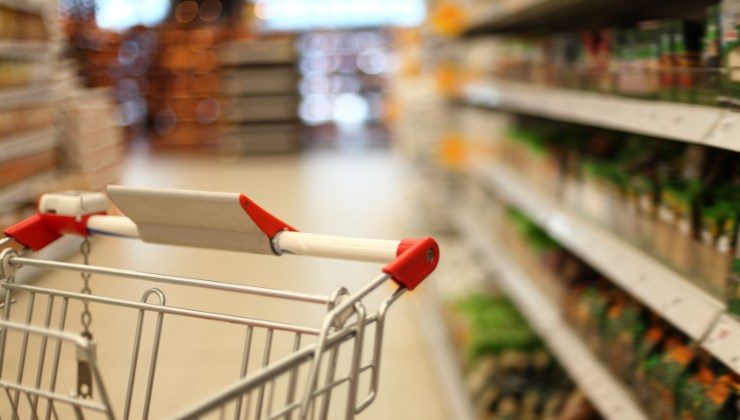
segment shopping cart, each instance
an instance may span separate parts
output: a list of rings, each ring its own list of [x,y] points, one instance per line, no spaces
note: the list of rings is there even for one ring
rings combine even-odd
[[[108,200],[103,193],[72,193],[48,194],[39,199],[39,213],[8,229],[0,243],[0,279],[4,292],[0,337],[0,419],[136,418],[163,417],[180,419],[201,418],[267,419],[352,418],[370,405],[377,395],[384,325],[389,307],[407,290],[414,289],[437,265],[440,250],[433,239],[393,241],[357,239],[300,233],[270,214],[243,195],[109,186],[107,195],[125,216],[107,215]],[[343,287],[326,296],[179,276],[88,265],[89,236],[98,234],[140,239],[147,242],[278,255],[294,254],[386,263],[381,274],[353,294]],[[246,309],[262,301],[282,301],[316,307],[322,312],[320,325],[266,320],[239,313],[223,313],[217,308],[206,309],[171,305],[165,297],[164,289],[198,293],[223,293],[223,299],[243,298]],[[174,395],[171,385],[162,390],[163,376],[172,375],[195,382],[208,381],[211,373],[199,371],[197,362],[172,362],[181,350],[196,341],[214,338],[234,338],[233,355],[216,348],[211,356],[227,368],[231,379],[202,394],[189,394],[190,384],[177,387],[188,395]],[[15,274],[27,267],[82,273],[82,292],[13,282]],[[66,234],[82,236],[83,264],[45,260],[26,255],[27,251],[39,251]],[[88,280],[91,275],[129,279],[121,290],[138,290],[140,299],[91,294]],[[98,342],[90,325],[92,314],[108,314],[109,328],[121,331],[115,343]],[[391,280],[399,285],[374,311],[367,309],[368,296]],[[179,401],[173,408],[167,401]]]

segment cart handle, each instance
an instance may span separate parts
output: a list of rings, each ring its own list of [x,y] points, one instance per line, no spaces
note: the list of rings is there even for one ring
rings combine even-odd
[[[105,214],[109,200],[101,193],[69,192],[43,195],[39,201],[38,213],[2,232],[37,252],[65,234],[88,236],[96,234],[138,238],[146,242],[277,255],[289,254],[385,263],[384,272],[391,275],[396,282],[409,289],[413,289],[436,268],[439,260],[439,247],[433,238],[409,239],[400,241],[351,238],[298,232],[289,225],[263,209],[243,194],[109,186],[108,195],[126,216],[112,216]]]

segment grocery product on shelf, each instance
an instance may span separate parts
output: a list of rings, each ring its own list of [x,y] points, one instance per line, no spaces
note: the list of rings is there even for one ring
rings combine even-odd
[[[740,375],[732,372],[719,361],[698,347],[688,338],[660,317],[580,259],[561,247],[541,244],[552,241],[542,231],[534,233],[538,228],[522,214],[509,209],[502,218],[496,219],[493,226],[497,234],[502,234],[509,245],[516,235],[522,240],[519,245],[513,244],[510,249],[518,265],[526,270],[529,277],[545,290],[543,280],[549,283],[548,289],[559,288],[560,294],[548,293],[560,306],[565,317],[589,347],[618,378],[633,389],[633,397],[639,401],[651,418],[667,419],[684,418],[731,419],[740,415],[740,388],[738,382]]]
[[[297,57],[292,36],[283,35],[263,36],[226,44],[219,50],[219,58],[222,68],[220,93],[224,96],[224,137],[221,141],[220,148],[225,151],[235,153],[288,152],[297,151],[300,145],[301,128],[298,118],[298,85],[299,79],[296,64]]]
[[[222,116],[222,103],[219,91],[219,76],[218,49],[228,36],[226,28],[214,25],[197,25],[193,23],[174,21],[163,24],[158,30],[159,41],[148,78],[148,111],[152,126],[152,144],[156,146],[194,148],[204,150],[217,148],[220,130],[219,122]]]
[[[740,25],[740,3],[736,0],[721,0],[719,7],[719,15],[721,35],[721,53],[723,61],[722,65],[727,73],[726,75],[728,87],[727,96],[722,99],[731,103],[737,105],[738,86],[740,86],[740,39],[738,36],[738,28]]]
[[[483,37],[460,48],[480,50],[476,44],[490,44],[488,60],[481,61],[478,54],[466,54],[461,74],[476,78],[484,76],[539,85],[591,91],[645,99],[658,99],[669,101],[714,106],[722,105],[732,101],[736,93],[731,82],[723,83],[723,72],[730,73],[734,38],[722,25],[728,20],[730,4],[705,6],[698,5],[675,17],[608,26],[596,29],[562,31],[546,33],[508,33]]]
[[[733,253],[737,246],[738,215],[740,211],[738,164],[739,154],[694,144],[687,144],[647,138],[637,135],[527,117],[520,119],[520,124],[508,131],[498,149],[504,163],[545,194],[549,195],[617,233],[685,275],[706,291],[723,300],[729,294],[727,281]]]
[[[477,293],[462,298],[449,306],[447,320],[453,336],[457,337],[458,348],[464,352],[465,358],[467,387],[475,406],[478,419],[597,419],[601,418],[585,396],[581,393],[546,349],[512,302],[500,296]]]
[[[35,41],[48,39],[48,32],[41,14],[11,8],[4,5],[0,5],[0,43],[4,40],[14,40]]]

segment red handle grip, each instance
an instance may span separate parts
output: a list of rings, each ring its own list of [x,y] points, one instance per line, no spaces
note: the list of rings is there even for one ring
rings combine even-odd
[[[430,237],[420,239],[404,240],[399,247],[397,258],[388,264],[383,268],[383,272],[392,276],[394,280],[400,285],[412,290],[418,286],[427,276],[433,272],[439,262],[440,252],[437,242]]]

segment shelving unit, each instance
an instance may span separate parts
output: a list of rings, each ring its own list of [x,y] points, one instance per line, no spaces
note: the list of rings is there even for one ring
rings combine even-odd
[[[535,190],[510,170],[501,165],[491,164],[480,160],[471,162],[470,175],[496,193],[505,201],[523,211],[555,239],[608,276],[623,289],[648,306],[693,339],[700,341],[703,347],[734,370],[740,373],[740,322],[725,313],[726,307],[724,303],[710,296],[677,273],[608,230],[587,221]]]
[[[0,110],[4,109],[22,107],[36,105],[49,102],[49,97],[52,87],[52,83],[41,83],[28,86],[0,89]]]
[[[466,392],[463,379],[452,343],[441,318],[441,304],[438,298],[431,292],[426,290],[421,293],[422,299],[417,304],[419,319],[431,353],[435,361],[440,380],[444,387],[454,418],[460,420],[475,420],[469,396]]]
[[[62,41],[56,27],[57,23],[54,19],[46,19],[49,40],[30,40],[0,39],[0,57],[20,58],[29,61],[34,66],[30,84],[23,86],[0,88],[0,112],[56,104],[59,99],[60,84],[56,81],[55,66],[55,54]],[[50,124],[27,131],[8,135],[0,138],[0,162],[6,162],[42,153],[47,153],[58,148],[61,138],[59,124]],[[59,179],[60,170],[55,167],[30,176],[20,181],[0,189],[0,215],[11,214],[21,207],[34,201],[39,194],[47,189],[50,184]],[[69,258],[79,251],[81,238],[64,237],[38,253],[28,253],[41,258],[61,261]],[[0,0],[0,7],[16,11],[44,16],[54,8],[52,3],[32,0]],[[15,279],[16,283],[30,283],[40,276],[46,270],[31,268],[19,272]]]
[[[35,57],[46,54],[49,50],[49,44],[43,41],[11,40],[4,40],[0,39],[0,56],[23,57]]]
[[[740,116],[737,112],[714,107],[627,98],[603,94],[537,86],[521,83],[490,80],[466,84],[462,90],[462,99],[469,104],[488,108],[511,110],[531,115],[642,134],[721,148],[740,152]]]
[[[655,0],[647,4],[638,0],[603,0],[596,2],[585,0],[507,0],[496,2],[478,2],[482,6],[474,7],[462,36],[471,37],[495,33],[552,28],[565,24],[581,25],[586,21],[588,25],[613,23],[627,15],[636,20],[645,20],[655,16],[656,12],[671,6],[678,8],[691,3],[697,4],[696,0]]]
[[[51,150],[57,145],[58,139],[53,128],[46,128],[32,132],[19,134],[4,138],[0,144],[0,161],[5,161]]]
[[[505,247],[479,227],[474,218],[467,210],[459,210],[454,216],[453,222],[459,232],[466,240],[471,252],[480,256],[479,261],[489,271],[495,274],[503,290],[517,305],[533,327],[543,339],[557,359],[602,415],[608,419],[648,419],[622,384],[597,359],[579,337],[565,322],[560,315],[556,303],[539,289],[513,261],[509,256]]]
[[[39,1],[27,0],[0,0],[0,6],[9,8],[14,10],[33,13],[42,13],[43,9],[43,5]]]
[[[282,152],[292,152],[300,147],[300,127],[298,115],[299,98],[298,93],[299,76],[296,67],[297,58],[292,39],[267,39],[244,43],[230,43],[223,47],[219,55],[219,60],[222,67],[221,92],[224,99],[224,112],[225,133],[221,146],[225,151],[239,153]]]

